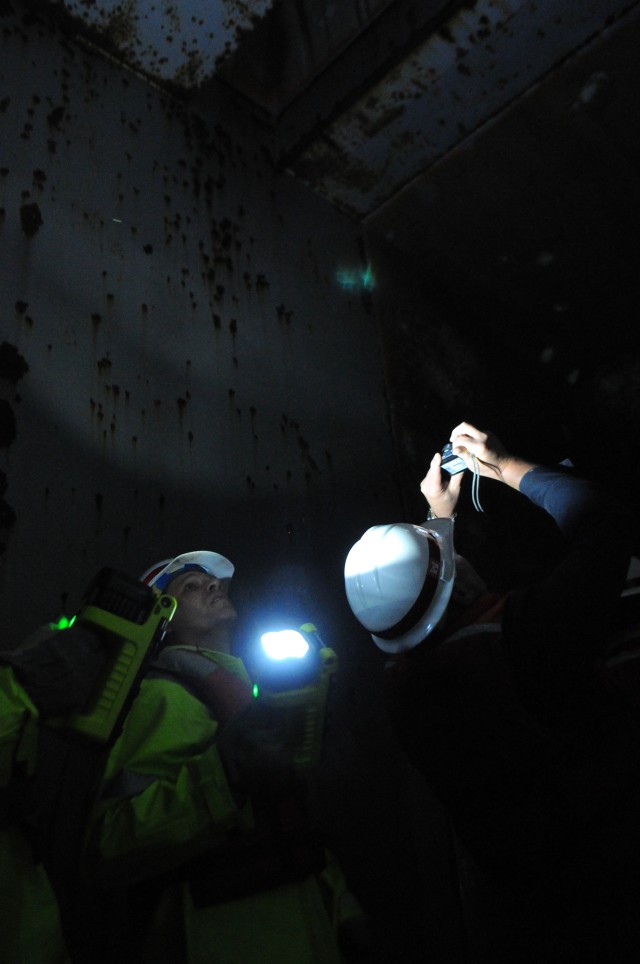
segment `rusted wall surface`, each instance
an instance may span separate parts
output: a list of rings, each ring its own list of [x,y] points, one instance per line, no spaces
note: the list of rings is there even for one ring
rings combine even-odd
[[[309,86],[330,67],[336,59],[365,33],[381,14],[394,5],[392,0],[343,0],[339,3],[322,0],[277,0],[260,20],[256,18],[251,29],[218,63],[218,74],[252,101],[278,117],[281,129],[281,112],[301,95],[305,105],[298,116],[305,130],[315,121],[317,114],[333,106],[335,97],[342,97],[357,80],[358,72],[351,56],[348,70],[336,85],[334,76],[311,107],[306,95]],[[374,59],[369,52],[368,72],[372,70]]]
[[[133,75],[67,41],[58,29],[16,11],[2,17],[0,212],[2,339],[29,370],[3,381],[7,420],[14,419],[15,439],[3,438],[0,466],[8,478],[4,498],[16,517],[3,557],[2,606],[12,639],[60,610],[70,610],[96,568],[105,563],[137,573],[158,558],[205,545],[229,554],[238,565],[237,593],[251,600],[274,581],[281,596],[290,588],[312,609],[321,605],[331,582],[335,611],[344,605],[339,589],[342,560],[352,540],[375,516],[395,513],[396,495],[377,332],[367,292],[340,287],[340,272],[364,267],[358,228],[290,178],[274,175],[260,137],[240,122],[238,112],[221,97],[208,125]]]
[[[5,629],[2,645],[11,645],[44,621],[73,611],[88,580],[105,564],[137,574],[161,557],[205,546],[228,554],[238,566],[232,592],[240,610],[258,620],[262,608],[313,620],[341,657],[319,805],[330,837],[356,892],[375,917],[380,939],[407,961],[426,947],[452,931],[449,868],[441,814],[391,739],[382,707],[382,656],[346,609],[341,570],[347,550],[367,525],[401,516],[371,288],[358,228],[288,176],[274,175],[260,137],[242,125],[232,104],[211,101],[210,128],[128,72],[65,41],[58,31],[17,14],[0,19],[4,35],[0,77],[0,307],[0,544],[0,601]],[[425,915],[426,889],[436,894]]]
[[[44,8],[48,5],[90,34],[98,45],[116,53],[131,66],[158,80],[170,82],[180,89],[200,84],[214,73],[217,61],[228,56],[244,33],[251,29],[270,8],[274,0],[215,0],[204,3],[199,0],[182,0],[158,4],[135,0],[57,0],[33,0]]]
[[[433,163],[452,152],[475,131],[494,121],[503,109],[529,90],[573,53],[602,36],[631,6],[624,0],[584,0],[579,4],[555,0],[478,0],[474,3],[461,3],[434,33],[428,29],[421,42],[365,91],[289,161],[296,174],[333,202],[366,218]]]
[[[640,454],[635,440],[640,436],[640,341],[634,319],[639,295],[637,222],[640,200],[637,174],[640,139],[637,103],[638,85],[633,79],[640,32],[637,10],[632,10],[607,31],[607,40],[588,45],[502,113],[499,124],[487,125],[449,157],[433,167],[366,221],[370,256],[378,271],[379,311],[399,446],[401,476],[407,483],[408,512],[417,512],[417,483],[433,451],[461,417],[492,427],[512,449],[544,462],[570,458],[578,470],[616,488],[617,495],[639,510]],[[518,521],[507,544],[508,527],[487,511],[481,519],[472,509],[468,524],[484,535],[477,564],[490,562],[501,586],[531,575],[522,570],[523,546],[532,547],[543,532],[528,531],[526,541]],[[624,470],[615,470],[606,452],[624,452]],[[487,486],[487,506],[491,505],[492,487]],[[467,524],[457,527],[460,540]]]

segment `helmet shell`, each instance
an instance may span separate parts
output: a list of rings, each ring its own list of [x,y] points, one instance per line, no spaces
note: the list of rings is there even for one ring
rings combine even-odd
[[[452,519],[436,519],[423,526],[401,523],[374,526],[366,531],[350,551],[345,562],[345,586],[348,602],[357,619],[371,632],[374,642],[384,652],[393,654],[415,647],[430,634],[444,615],[451,596],[455,574]]]
[[[219,579],[231,579],[235,570],[234,565],[225,557],[218,553],[204,550],[199,550],[182,554],[172,559],[167,559],[149,568],[141,577],[141,581],[160,590],[164,591],[172,580],[185,571],[192,569],[204,572]]]

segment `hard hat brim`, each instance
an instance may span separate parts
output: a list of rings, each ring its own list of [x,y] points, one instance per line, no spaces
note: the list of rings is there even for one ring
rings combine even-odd
[[[198,569],[219,579],[229,579],[234,575],[235,567],[227,558],[218,553],[205,550],[198,550],[179,555],[173,559],[153,577],[149,584],[163,590],[167,588],[170,582],[184,571],[191,568]]]
[[[453,518],[431,520],[423,526],[400,523],[370,528],[352,549],[345,564],[345,585],[350,606],[362,625],[369,630],[376,645],[385,653],[394,654],[413,648],[433,632],[444,616],[451,597],[456,570],[453,537]],[[400,561],[385,554],[387,544],[400,553]],[[402,566],[408,566],[406,585],[403,576]]]

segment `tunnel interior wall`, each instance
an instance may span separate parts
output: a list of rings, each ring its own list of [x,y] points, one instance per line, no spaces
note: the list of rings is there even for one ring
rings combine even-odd
[[[397,494],[376,322],[368,295],[340,284],[344,271],[365,271],[359,226],[274,167],[269,154],[269,134],[236,109],[223,91],[209,93],[207,122],[186,106],[88,47],[75,44],[59,28],[16,8],[2,17],[0,211],[2,338],[0,365],[4,526],[1,593],[8,646],[40,623],[73,610],[88,580],[102,564],[138,574],[160,559],[203,546],[228,554],[237,566],[236,593],[247,604],[295,597],[303,614],[329,624],[342,605],[341,565],[350,544],[369,520],[396,513]]]

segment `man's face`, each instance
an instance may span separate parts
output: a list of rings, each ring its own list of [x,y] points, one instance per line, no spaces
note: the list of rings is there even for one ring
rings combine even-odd
[[[195,644],[210,632],[229,626],[237,619],[237,613],[228,596],[228,580],[223,580],[200,571],[193,570],[184,573],[172,580],[166,591],[176,598],[178,604],[176,612],[170,625],[173,634],[187,644],[191,642]]]

